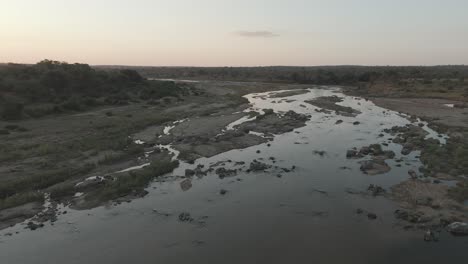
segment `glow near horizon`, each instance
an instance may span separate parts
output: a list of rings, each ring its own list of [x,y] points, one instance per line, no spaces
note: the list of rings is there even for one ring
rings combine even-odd
[[[94,64],[176,66],[252,66],[275,65],[411,65],[468,64],[468,1],[458,0],[395,0],[391,1],[365,0],[340,1],[336,0],[236,0],[173,0],[169,1],[129,0],[0,0],[0,62],[34,63],[46,58],[63,61]]]

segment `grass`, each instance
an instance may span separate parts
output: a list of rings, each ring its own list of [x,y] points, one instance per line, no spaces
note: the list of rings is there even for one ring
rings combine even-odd
[[[22,193],[13,195],[3,199],[0,199],[0,210],[11,208],[26,204],[32,202],[39,202],[43,203],[44,201],[44,197],[43,193],[30,191],[31,192]]]
[[[125,196],[135,191],[142,191],[148,184],[152,180],[157,177],[173,171],[179,165],[179,161],[171,161],[168,159],[150,163],[152,164],[140,170],[132,171],[125,175],[119,176],[113,181],[106,182],[100,189],[94,191],[87,196],[87,200],[92,200],[105,201],[114,199]]]
[[[59,183],[76,176],[83,175],[94,169],[95,166],[92,164],[86,164],[81,167],[76,168],[72,168],[74,167],[51,170],[47,171],[39,174],[27,176],[18,179],[14,179],[7,181],[3,182],[0,186],[0,199],[7,199],[13,196],[33,191],[38,191]]]
[[[14,179],[4,180],[0,183],[0,198],[3,204],[18,205],[30,201],[22,196],[34,198],[29,192],[43,191],[50,188],[51,198],[67,196],[74,193],[71,187],[63,183],[70,179],[83,176],[95,169],[95,164],[76,165],[72,160],[85,156],[85,151],[92,151],[98,153],[102,151],[116,151],[118,155],[107,156],[96,165],[109,164],[132,158],[142,154],[144,150],[143,146],[135,144],[128,136],[151,125],[161,124],[175,119],[169,115],[141,115],[130,120],[126,117],[115,117],[111,119],[106,119],[88,127],[83,132],[77,131],[79,136],[66,141],[55,143],[24,143],[0,142],[0,163],[6,163],[33,158],[37,164],[34,174],[25,175]],[[123,192],[124,186],[140,186],[145,175],[138,175],[133,178],[123,178],[114,183],[118,185],[109,186],[105,193],[112,193],[112,190],[119,190]],[[166,172],[163,165],[154,167],[153,175],[158,175],[160,170]],[[165,168],[174,168],[169,165]],[[114,195],[106,194],[113,197]]]
[[[460,138],[449,138],[446,145],[441,145],[426,141],[423,149],[421,153],[421,160],[427,167],[431,173],[435,173],[439,172],[448,173],[455,176],[468,174],[468,134],[466,134]]]

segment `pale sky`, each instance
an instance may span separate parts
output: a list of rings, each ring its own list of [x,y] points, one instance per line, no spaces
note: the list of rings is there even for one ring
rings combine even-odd
[[[0,62],[34,63],[43,59],[110,65],[199,66],[329,65],[417,65],[468,64],[468,0],[231,0],[24,0],[0,0]]]

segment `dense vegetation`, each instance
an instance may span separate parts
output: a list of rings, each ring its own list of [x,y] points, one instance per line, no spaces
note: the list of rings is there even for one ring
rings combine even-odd
[[[434,66],[430,67],[418,66],[328,66],[306,67],[294,67],[275,66],[271,67],[209,67],[205,68],[199,67],[132,67],[145,77],[162,78],[211,80],[254,81],[281,82],[323,85],[336,85],[353,86],[361,95],[380,96],[378,95],[391,96],[442,98],[468,101],[468,66]],[[111,68],[116,69],[122,68],[117,66]]]
[[[454,79],[462,80],[468,79],[468,66],[435,66],[431,67],[419,66],[325,66],[303,67],[272,66],[270,67],[131,67],[144,76],[162,78],[188,78],[207,79],[230,80],[245,80],[297,82],[297,83],[316,84],[354,84],[360,82],[367,82],[380,79]],[[117,69],[121,67],[113,67]]]
[[[169,96],[177,97],[185,90],[174,82],[148,81],[134,70],[122,69],[109,71],[97,70],[86,64],[70,64],[63,62],[45,60],[33,65],[8,64],[0,65],[0,119],[13,120],[28,117],[39,117],[50,114],[55,114],[70,111],[79,111],[102,105],[113,105],[126,104],[132,101],[152,101]]]

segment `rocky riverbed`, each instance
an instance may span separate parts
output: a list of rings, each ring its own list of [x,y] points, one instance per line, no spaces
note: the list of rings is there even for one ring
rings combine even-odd
[[[244,97],[251,103],[247,107],[215,114],[191,117],[130,135],[132,139],[159,153],[148,153],[148,158],[165,159],[168,155],[179,162],[174,171],[165,174],[140,191],[89,210],[76,210],[69,204],[49,204],[42,214],[46,218],[33,218],[2,231],[0,257],[8,263],[127,263],[131,261],[141,263],[179,263],[188,259],[195,263],[222,261],[230,263],[265,261],[277,263],[302,259],[328,263],[341,263],[352,258],[356,261],[386,263],[423,261],[427,263],[454,262],[466,257],[466,237],[452,236],[464,234],[467,218],[466,205],[448,196],[448,191],[454,184],[433,177],[445,171],[443,167],[429,167],[420,160],[430,157],[424,150],[427,146],[450,144],[450,136],[436,132],[419,120],[382,108],[363,98],[347,96],[335,87],[316,87],[295,91],[283,90],[248,94]],[[94,178],[77,190],[75,206],[89,194],[86,190],[107,180]],[[146,164],[142,162],[128,173]]]

